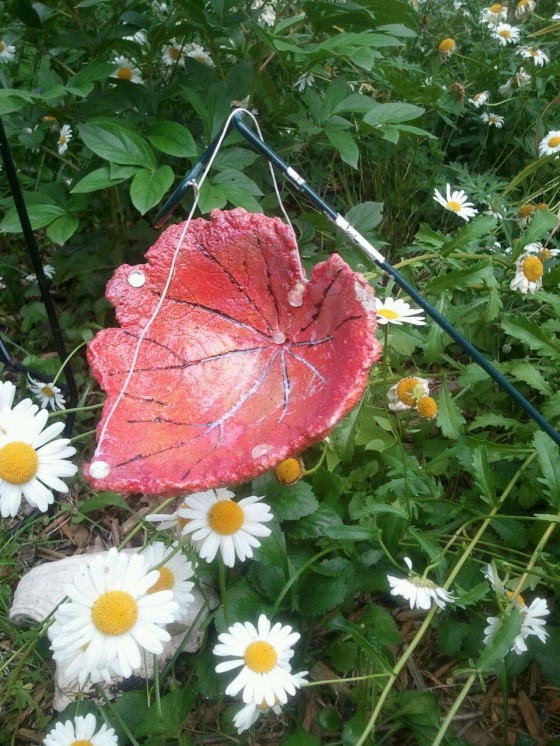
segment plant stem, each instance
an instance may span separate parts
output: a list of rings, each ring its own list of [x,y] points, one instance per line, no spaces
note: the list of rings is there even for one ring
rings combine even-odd
[[[227,595],[227,574],[226,567],[223,561],[219,561],[219,575],[220,593],[221,603],[223,610],[224,614],[224,618],[225,624],[229,626],[228,614]]]
[[[476,672],[471,672],[461,691],[454,701],[453,705],[448,712],[433,742],[432,746],[439,746],[443,739],[448,729],[451,722],[464,700],[476,678]]]

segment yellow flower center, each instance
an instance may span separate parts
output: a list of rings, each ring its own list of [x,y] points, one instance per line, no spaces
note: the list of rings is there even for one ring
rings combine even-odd
[[[438,47],[440,52],[448,52],[454,49],[456,45],[454,39],[450,38],[446,38],[440,42],[439,47]]]
[[[508,29],[503,29],[498,32],[498,34],[503,37],[501,38],[509,39],[511,36],[511,31]]]
[[[30,445],[21,441],[13,441],[0,448],[0,479],[11,484],[21,485],[30,481],[36,474],[38,469],[39,461],[38,455],[34,448]]]
[[[522,606],[526,606],[526,604],[521,594],[516,594],[518,595],[514,597],[514,595],[512,591],[506,591],[506,595],[509,601],[515,601],[518,605]]]
[[[517,10],[525,10],[525,5],[526,7],[529,3],[529,0],[519,0],[519,1],[516,7]]]
[[[71,746],[93,746],[92,741],[88,740],[79,739],[74,741],[69,745]]]
[[[116,636],[121,635],[129,631],[135,624],[138,618],[138,606],[135,600],[129,593],[119,590],[114,590],[103,593],[95,602],[92,609],[92,621],[96,628],[103,634],[110,636]]]
[[[416,405],[418,413],[425,419],[433,419],[437,412],[437,405],[435,401],[432,397],[426,396],[421,396],[418,400]]]
[[[526,278],[531,282],[535,282],[541,278],[544,270],[543,262],[535,256],[529,256],[522,262],[522,270]]]
[[[182,516],[177,516],[177,518],[176,518],[178,526],[181,530],[186,526],[189,521],[189,519],[181,517]]]
[[[0,53],[2,53],[3,52],[5,48],[5,44],[1,41],[0,42]]]
[[[174,61],[176,61],[180,58],[181,54],[179,49],[177,49],[174,47],[169,47],[167,51],[168,56]]]
[[[50,398],[54,398],[55,397],[55,393],[49,385],[46,385],[41,388],[41,392],[46,396]],[[61,136],[60,141],[61,143],[65,142],[65,138]]]
[[[500,4],[494,4],[489,8],[490,12],[491,12],[496,14],[501,12],[502,10],[502,5]]]
[[[57,121],[56,117],[55,117],[51,115],[46,115],[43,117],[43,121],[48,122],[55,122]]]
[[[265,701],[267,700],[264,700],[260,703],[256,704],[257,708],[263,712],[267,711],[271,706]],[[273,707],[279,704],[281,704],[276,696],[274,702]]]
[[[416,402],[415,390],[417,386],[422,386],[421,381],[415,377],[407,377],[400,380],[397,384],[396,390],[397,398],[403,403],[408,406],[414,406]]]
[[[549,208],[549,207],[548,203],[541,202],[543,203],[538,203],[535,207],[536,210],[548,210]]]
[[[230,500],[222,500],[212,506],[209,512],[209,523],[212,530],[221,535],[230,535],[236,533],[242,526],[244,522],[244,514],[242,508],[236,503]]]
[[[175,577],[173,572],[168,567],[160,567],[159,570],[160,575],[158,580],[148,589],[147,593],[152,594],[161,591],[173,589],[175,582]]]
[[[458,214],[461,210],[461,205],[458,201],[452,200],[451,200],[446,203],[447,210],[448,209]]]
[[[527,218],[531,215],[535,208],[530,204],[524,204],[519,208],[518,213],[519,217],[523,218]]]
[[[541,261],[549,259],[553,256],[552,255],[551,251],[547,248],[543,248],[542,250],[538,252],[538,257]]]
[[[303,475],[303,465],[300,459],[295,457],[290,457],[279,463],[275,468],[275,475],[278,481],[287,485],[292,485],[299,481]]]
[[[117,75],[119,79],[124,80],[131,81],[133,76],[133,72],[130,68],[126,67],[122,67],[118,70]]]
[[[276,651],[272,645],[265,641],[256,641],[248,645],[246,649],[244,657],[245,663],[251,671],[261,674],[268,673],[275,667],[277,660],[277,655]]]
[[[66,137],[64,135],[60,135],[59,140],[59,144],[62,145],[66,142]]]
[[[398,319],[400,316],[400,314],[393,310],[389,309],[381,309],[377,311],[378,315],[388,319]]]
[[[554,136],[550,138],[548,143],[549,147],[554,148],[558,147],[560,144],[560,136]]]

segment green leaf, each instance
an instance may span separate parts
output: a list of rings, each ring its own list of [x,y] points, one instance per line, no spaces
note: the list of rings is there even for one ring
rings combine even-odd
[[[11,0],[9,5],[12,12],[22,23],[31,28],[42,28],[42,24],[41,19],[30,0]]]
[[[348,581],[344,578],[333,578],[321,576],[314,573],[306,576],[299,589],[300,603],[300,609],[303,614],[307,616],[319,616],[341,604],[345,597],[348,589]]]
[[[438,295],[443,291],[449,289],[464,289],[468,283],[479,283],[488,277],[493,276],[493,268],[490,261],[482,261],[463,269],[454,270],[440,276],[426,284],[424,290],[428,293]]]
[[[193,158],[197,157],[198,153],[197,147],[189,130],[181,124],[171,121],[158,121],[151,127],[148,139],[157,149],[166,154],[173,156],[188,158]]]
[[[27,103],[31,103],[33,99],[32,95],[26,91],[6,88],[0,89],[0,115],[2,116],[6,114],[12,113],[24,107]]]
[[[396,123],[409,121],[417,118],[421,116],[425,113],[425,109],[412,104],[401,102],[394,102],[392,103],[379,103],[366,113],[363,120],[365,123],[375,127],[389,123]]]
[[[546,628],[549,635],[545,645],[531,638],[531,642],[534,642],[534,647],[532,651],[542,671],[543,676],[552,684],[557,687],[560,686],[560,629],[547,624]]]
[[[292,537],[296,539],[306,539],[323,537],[326,530],[338,525],[342,525],[342,520],[338,514],[331,506],[325,505],[320,505],[314,513],[299,520],[291,527],[289,532]],[[271,510],[274,512],[274,505]]]
[[[449,615],[443,616],[442,614],[438,634],[438,642],[441,652],[448,657],[453,657],[459,652],[463,640],[469,631],[470,625],[464,622],[460,622]]]
[[[325,527],[324,531],[324,535],[339,541],[374,541],[378,531],[359,526],[341,525],[338,525],[331,526]]]
[[[132,202],[135,207],[142,215],[160,202],[173,183],[174,177],[173,171],[169,165],[162,165],[155,170],[143,169],[138,171],[133,178],[130,187],[130,194]]]
[[[462,427],[466,421],[459,408],[453,400],[445,382],[441,389],[438,401],[438,409],[436,421],[441,430],[443,435],[451,439],[457,439],[462,434]]]
[[[132,508],[127,504],[122,495],[111,492],[99,492],[86,500],[78,503],[78,511],[85,514],[105,509],[107,507],[111,506],[120,508],[129,512],[133,512]]]
[[[545,432],[539,431],[534,435],[533,441],[537,452],[537,456],[543,476],[536,479],[543,485],[543,489],[550,505],[556,507],[560,507],[560,449]]]
[[[384,202],[367,201],[354,205],[345,215],[346,220],[357,230],[363,234],[367,233],[371,231],[380,224],[383,218],[383,212]]]
[[[297,731],[284,738],[281,742],[281,746],[320,746],[320,742],[314,737],[300,726],[297,726]]]
[[[118,178],[113,177],[109,166],[105,166],[91,172],[77,182],[71,190],[71,193],[89,193],[103,189],[121,183],[126,180],[129,176]]]
[[[511,368],[510,372],[516,379],[521,380],[527,383],[533,388],[537,390],[541,393],[550,396],[553,394],[553,390],[551,386],[539,370],[529,363],[520,363]]]
[[[35,230],[43,227],[51,223],[58,218],[66,214],[66,209],[58,205],[47,203],[27,205],[27,210],[32,229]],[[20,233],[22,230],[18,215],[15,208],[11,208],[6,214],[0,225],[0,232],[11,233],[9,232]]]
[[[47,228],[47,236],[55,243],[62,245],[75,233],[79,226],[79,218],[68,213],[54,220]]]
[[[478,661],[477,668],[481,673],[490,670],[497,663],[501,663],[512,647],[515,637],[518,635],[521,628],[521,619],[517,608],[511,607],[508,614],[502,618],[496,630],[489,641]]]
[[[560,360],[560,343],[554,335],[549,332],[543,331],[541,326],[521,316],[502,320],[502,327],[506,333],[524,343],[530,348],[556,360]]]
[[[475,483],[479,488],[483,496],[490,504],[494,505],[496,500],[496,488],[494,474],[489,465],[487,448],[481,447],[471,452],[472,466],[472,472]]]
[[[324,131],[330,143],[338,152],[344,162],[356,169],[358,165],[359,155],[359,149],[354,139],[350,133],[340,128],[330,127],[326,126]]]
[[[140,724],[135,731],[135,736],[147,736],[160,735],[170,739],[178,737],[182,731],[184,723],[194,704],[196,697],[196,689],[192,686],[170,692],[161,698],[159,704],[155,701],[145,713]]]
[[[447,240],[442,248],[442,255],[447,255],[452,251],[458,248],[464,248],[471,242],[491,233],[495,228],[497,220],[493,216],[485,215],[479,215],[456,232],[454,237],[450,240]]]
[[[79,125],[79,132],[82,139],[88,148],[103,159],[122,165],[129,165],[142,166],[148,169],[156,169],[157,163],[154,152],[146,141],[134,132],[118,122],[112,121],[102,121],[86,123]]]
[[[282,484],[276,481],[270,481],[266,488],[265,495],[268,503],[275,517],[280,521],[287,520],[296,520],[310,515],[316,511],[319,506],[318,502],[309,483],[301,481],[294,485],[289,487]]]

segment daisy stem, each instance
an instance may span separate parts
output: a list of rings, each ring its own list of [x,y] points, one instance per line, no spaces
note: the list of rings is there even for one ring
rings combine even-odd
[[[439,746],[448,730],[450,724],[465,698],[469,691],[477,676],[477,672],[472,672],[468,678],[460,692],[457,696],[452,706],[448,712],[433,742],[432,746]]]
[[[225,564],[220,560],[219,567],[219,575],[220,593],[221,603],[223,610],[224,615],[224,619],[226,626],[229,626],[228,614],[227,595],[227,573]]]
[[[320,467],[325,459],[328,445],[326,442],[323,442],[323,449],[320,457],[318,462],[312,468],[303,471],[303,476],[308,476],[316,472]]]
[[[123,549],[136,534],[143,528],[145,528],[145,523],[140,517],[138,523],[123,540],[118,547],[119,551]],[[171,503],[177,498],[171,497],[166,500],[153,511],[155,515],[163,510]]]
[[[126,723],[108,698],[102,686],[96,683],[95,687],[98,694],[103,699],[104,703],[111,713],[111,715],[116,720],[127,736],[132,746],[141,746],[134,737]]]
[[[551,521],[542,536],[534,550],[522,576],[521,576],[513,593],[512,598],[516,598],[521,591],[522,587],[530,574],[541,553],[553,532],[558,525],[555,521]],[[560,512],[556,515],[560,516]]]
[[[160,692],[159,679],[158,656],[154,654],[153,657],[154,683],[154,694],[157,712],[160,719],[162,718],[162,713]]]
[[[289,579],[282,589],[270,613],[270,617],[274,618],[284,597],[292,586],[298,579],[300,575],[304,572],[319,559],[323,556],[331,552],[338,551],[339,547],[335,546],[336,547],[330,547],[316,554],[300,567],[298,569]]]
[[[84,341],[81,343],[70,352],[62,364],[55,376],[52,382],[55,385],[62,372],[67,364],[77,351],[87,344],[87,341]]]
[[[71,408],[53,411],[49,413],[49,418],[56,416],[62,415],[63,416],[69,413],[79,412],[83,412],[98,409],[104,406],[102,402],[99,404],[92,405],[81,407]]]
[[[91,430],[87,431],[76,436],[70,439],[70,443],[73,443],[77,441],[85,438],[88,437],[96,432],[96,428]]]
[[[388,671],[383,673],[377,673],[360,676],[327,680],[319,680],[302,684],[302,688],[307,688],[315,686],[322,686],[328,684],[341,685],[345,685],[352,682],[364,681],[376,678],[383,678],[391,675]]]
[[[354,746],[363,746],[369,735],[373,730],[378,716],[397,678],[421,640],[439,607],[433,605],[408,647],[394,667],[385,686],[380,695],[370,718],[360,738]],[[538,455],[535,449],[523,462],[506,487],[497,502],[483,522],[479,529],[466,548],[451,572],[448,578],[442,587],[447,590],[458,574],[469,557],[495,515],[513,488],[523,472]]]

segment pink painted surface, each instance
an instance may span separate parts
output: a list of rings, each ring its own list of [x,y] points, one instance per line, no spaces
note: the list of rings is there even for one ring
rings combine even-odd
[[[105,479],[92,479],[87,465],[84,471],[93,487],[125,493],[140,492],[169,496],[247,481],[325,437],[358,401],[367,382],[370,365],[380,356],[380,344],[375,340],[376,316],[372,289],[337,255],[314,267],[310,281],[301,276],[297,250],[289,229],[280,220],[238,210],[212,212],[210,221],[194,219],[183,243],[165,302],[143,341],[131,381],[110,422],[95,460],[107,461],[111,470]],[[98,435],[124,382],[139,337],[160,297],[183,225],[170,226],[147,253],[148,264],[120,267],[107,285],[107,297],[115,306],[120,328],[102,330],[89,345],[88,357],[93,373],[107,394]],[[135,268],[146,273],[143,287],[133,288],[126,279]]]

